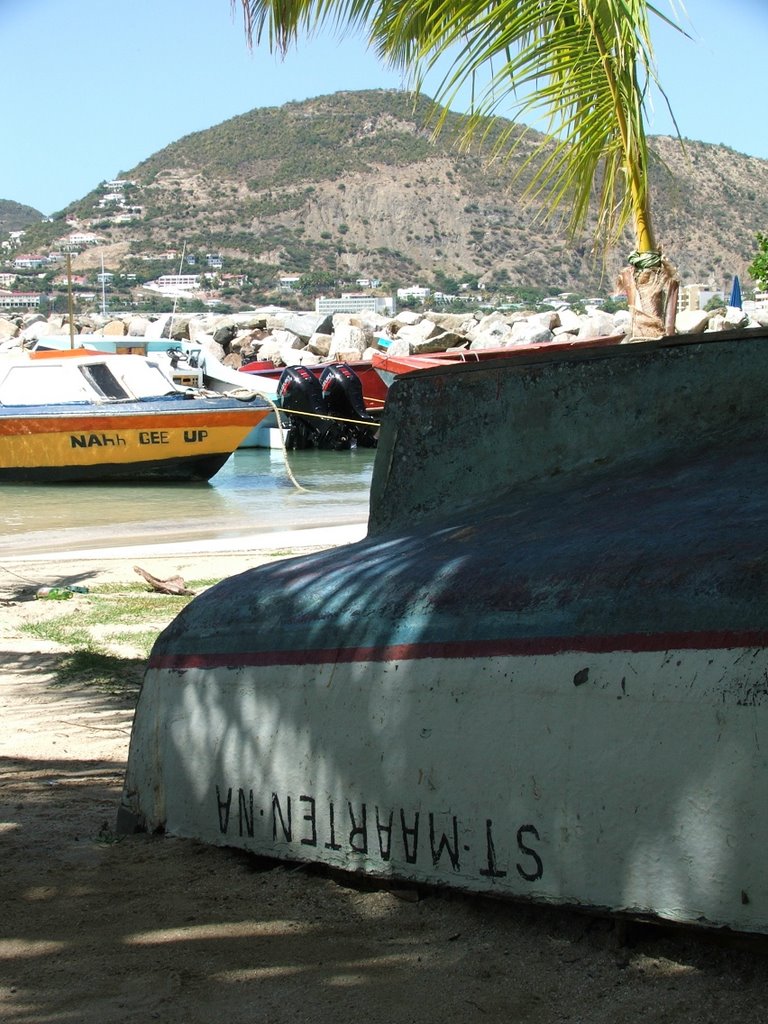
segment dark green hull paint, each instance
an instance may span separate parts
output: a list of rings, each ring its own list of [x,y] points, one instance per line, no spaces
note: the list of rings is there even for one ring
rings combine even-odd
[[[230,452],[214,455],[194,456],[139,462],[129,464],[111,463],[101,463],[85,466],[79,465],[42,467],[0,468],[0,483],[32,483],[39,484],[117,482],[206,482],[220,470],[230,457]]]

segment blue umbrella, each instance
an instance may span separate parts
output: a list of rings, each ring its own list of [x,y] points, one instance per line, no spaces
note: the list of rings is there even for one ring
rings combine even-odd
[[[742,308],[742,300],[740,284],[738,275],[734,275],[729,304],[731,307],[738,308]]]

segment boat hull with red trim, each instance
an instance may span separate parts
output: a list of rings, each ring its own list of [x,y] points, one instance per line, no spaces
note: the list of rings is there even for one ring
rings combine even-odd
[[[623,340],[624,334],[589,339],[521,344],[472,349],[463,347],[457,347],[443,351],[415,353],[397,353],[390,350],[372,352],[371,365],[388,389],[395,377],[418,370],[435,369],[455,364],[471,364],[528,355],[535,351],[546,350],[551,354],[572,350],[577,348],[619,344]]]
[[[152,653],[134,722],[120,827],[158,829],[285,860],[318,862],[357,873],[484,893],[754,932],[768,931],[768,878],[763,867],[768,828],[768,470],[763,411],[768,393],[768,336],[751,332],[740,339],[679,340],[581,351],[566,358],[531,354],[527,361],[412,373],[395,381],[377,455],[368,538],[354,545],[262,567],[224,581],[189,605],[160,637]],[[479,409],[495,441],[485,446],[474,429]],[[466,408],[464,445],[457,447],[456,407]],[[405,413],[421,402],[419,428]],[[425,428],[435,444],[418,441]]]

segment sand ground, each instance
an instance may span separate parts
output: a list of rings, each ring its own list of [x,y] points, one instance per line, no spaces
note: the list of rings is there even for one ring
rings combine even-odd
[[[269,1022],[440,1024],[483,1021],[513,1024],[661,1022],[765,1024],[768,1019],[768,947],[763,942],[659,927],[623,926],[581,914],[414,890],[391,891],[298,867],[289,867],[188,841],[146,836],[117,837],[114,832],[133,711],[126,698],[97,695],[81,687],[51,685],[62,649],[22,631],[23,624],[52,613],[52,603],[32,599],[38,584],[62,582],[136,582],[136,563],[161,578],[180,573],[186,580],[227,576],[282,554],[356,538],[355,529],[271,540],[271,549],[194,551],[182,544],[49,555],[3,563],[0,576],[0,1020],[9,1024],[97,1024],[157,1020],[173,1024]]]

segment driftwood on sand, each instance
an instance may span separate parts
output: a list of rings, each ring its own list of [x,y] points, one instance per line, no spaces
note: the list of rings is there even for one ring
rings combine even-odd
[[[140,567],[134,565],[134,571],[145,579],[152,589],[160,593],[179,596],[186,595],[193,595],[195,592],[187,588],[184,579],[180,576],[175,576],[162,580],[158,579],[148,572]]]

